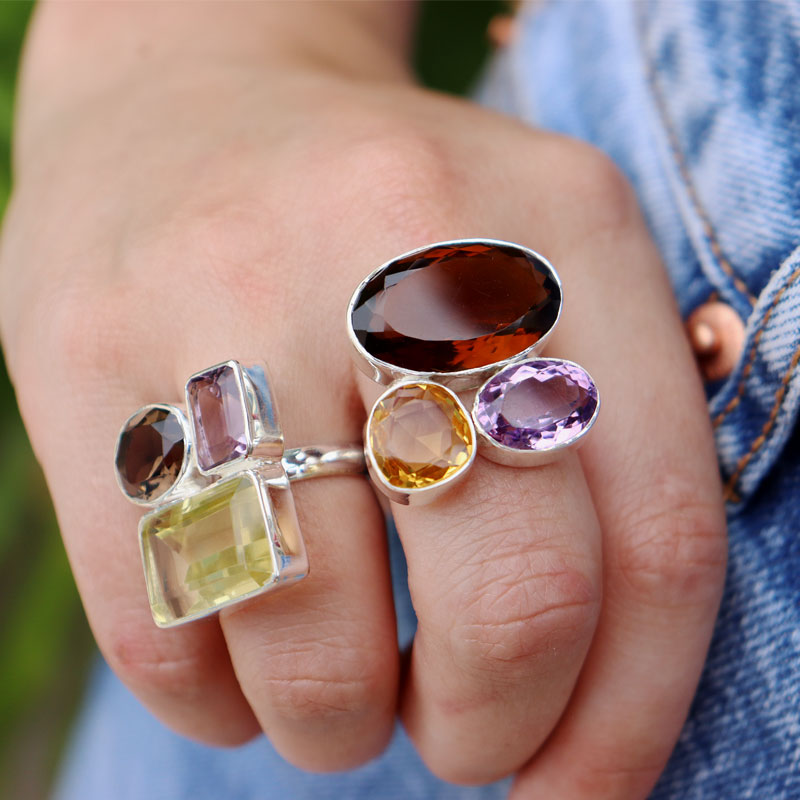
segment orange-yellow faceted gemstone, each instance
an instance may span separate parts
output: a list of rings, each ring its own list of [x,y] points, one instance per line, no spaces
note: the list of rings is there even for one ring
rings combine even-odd
[[[469,462],[475,445],[472,429],[464,411],[450,392],[438,385],[426,383],[404,384],[388,394],[377,404],[370,419],[368,433],[370,446],[377,466],[390,485],[403,489],[419,489],[450,478]]]

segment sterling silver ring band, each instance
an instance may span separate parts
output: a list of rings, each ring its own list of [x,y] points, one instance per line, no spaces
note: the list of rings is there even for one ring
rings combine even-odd
[[[309,447],[289,448],[284,452],[281,461],[289,481],[296,481],[320,477],[344,475],[362,474],[366,472],[366,463],[363,447]]]

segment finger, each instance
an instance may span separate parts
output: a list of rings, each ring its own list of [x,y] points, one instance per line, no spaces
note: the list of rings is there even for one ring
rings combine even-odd
[[[278,751],[289,761],[305,770],[324,771],[351,768],[382,752],[392,733],[396,706],[399,661],[384,521],[367,480],[363,476],[327,478],[292,485],[299,525],[308,551],[309,573],[300,583],[221,611],[221,624],[238,680],[260,724]],[[350,355],[337,335],[351,278],[297,281],[296,295],[280,305],[275,302],[271,283],[250,277],[251,286],[235,290],[231,310],[253,315],[242,322],[251,331],[262,331],[274,392],[287,447],[360,442],[364,415],[353,389]],[[257,341],[242,349],[248,329],[229,332],[221,324],[212,351],[184,365],[182,375],[235,351],[246,364],[249,350],[255,358],[260,348]],[[306,304],[318,314],[320,324],[303,326],[303,336],[294,335],[293,317]],[[272,308],[269,325],[262,322],[264,308]],[[318,257],[298,260],[298,264],[319,264]],[[322,354],[310,362],[309,354]]]
[[[600,530],[579,462],[574,456],[535,470],[511,469],[478,458],[467,480],[427,507],[395,507],[395,518],[407,560],[410,591],[419,622],[401,701],[402,719],[421,756],[438,776],[460,783],[484,783],[513,771],[528,759],[533,748],[547,736],[565,707],[592,637],[600,600]]]
[[[142,512],[130,506],[120,495],[113,478],[112,454],[120,425],[133,410],[156,397],[170,395],[168,371],[152,363],[149,371],[139,373],[135,359],[110,362],[129,365],[119,381],[95,365],[87,369],[85,349],[95,336],[96,311],[81,309],[81,314],[69,315],[68,327],[58,314],[53,322],[62,333],[57,346],[67,353],[64,370],[52,361],[53,348],[17,368],[19,385],[27,388],[19,397],[27,425],[48,479],[68,555],[96,641],[108,663],[140,700],[174,730],[204,742],[219,745],[239,744],[257,734],[259,727],[237,683],[217,619],[205,620],[187,628],[160,630],[155,626],[149,608],[137,538],[137,522]],[[49,409],[54,385],[59,387],[58,414]],[[72,350],[82,337],[80,357]],[[49,365],[44,383],[39,367]],[[138,373],[147,376],[140,380],[132,379]],[[150,394],[158,383],[157,395]]]
[[[222,611],[222,624],[238,677],[264,731],[278,751],[293,764],[316,772],[354,767],[382,752],[393,731],[399,664],[384,524],[369,486],[360,478],[338,477],[296,486],[295,495],[301,529],[305,536],[311,567],[308,577],[289,591],[264,596],[247,605]]]
[[[580,361],[591,371],[603,395],[603,418],[580,454],[604,531],[604,606],[597,634],[569,709],[550,741],[517,780],[511,797],[567,799],[646,798],[670,754],[686,716],[705,658],[724,581],[725,549],[724,522],[718,473],[703,394],[668,284],[638,216],[631,225],[583,244],[563,243],[558,258],[569,303],[558,333],[552,341],[552,352]],[[624,308],[617,302],[623,285],[626,296]],[[587,331],[603,332],[601,336],[586,336]]]

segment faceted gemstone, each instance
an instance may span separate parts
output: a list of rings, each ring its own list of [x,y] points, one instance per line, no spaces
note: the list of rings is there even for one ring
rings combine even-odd
[[[236,477],[221,481],[183,500],[151,513],[142,520],[141,539],[149,597],[154,618],[158,625],[164,626],[208,613],[224,602],[242,598],[256,592],[276,578],[276,570],[270,542],[269,527],[260,503],[257,479],[252,473],[244,473]]]
[[[507,367],[488,381],[478,395],[475,414],[476,423],[491,437],[502,445],[519,450],[545,450],[568,443],[582,433],[592,421],[598,405],[598,396],[596,387],[587,373],[575,364],[554,359],[538,359]]]
[[[234,368],[228,363],[195,376],[187,383],[187,400],[195,434],[197,458],[200,468],[207,471],[227,462],[246,455],[248,451],[248,440],[246,403]]]
[[[478,243],[455,246],[437,246],[392,262],[366,284],[355,300],[351,321],[356,338],[370,355],[384,362],[413,371],[446,373],[486,366],[519,354],[539,341],[554,326],[561,304],[561,293],[552,270],[545,262],[514,246]]]
[[[181,422],[175,412],[165,407],[153,407],[134,414],[125,425],[119,439],[116,456],[116,467],[123,489],[130,497],[147,502],[154,500],[167,492],[174,484],[182,468],[185,451],[184,431]]]
[[[468,463],[474,447],[474,436],[468,419],[453,395],[441,386],[425,383],[413,383],[400,386],[382,399],[375,408],[369,422],[369,444],[378,468],[391,485],[403,489],[419,489],[449,478]]]

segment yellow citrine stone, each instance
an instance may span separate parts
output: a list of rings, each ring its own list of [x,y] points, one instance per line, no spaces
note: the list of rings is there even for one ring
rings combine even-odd
[[[369,421],[367,434],[370,448],[375,464],[387,482],[392,486],[405,490],[424,488],[451,478],[470,462],[475,445],[473,429],[462,406],[451,392],[436,384],[419,382],[400,385],[386,393],[374,407]]]
[[[154,619],[159,626],[166,627],[211,613],[221,605],[259,592],[277,579],[276,562],[259,477],[253,473],[247,472],[220,482],[191,496],[150,513],[141,520],[140,538],[149,598]]]

